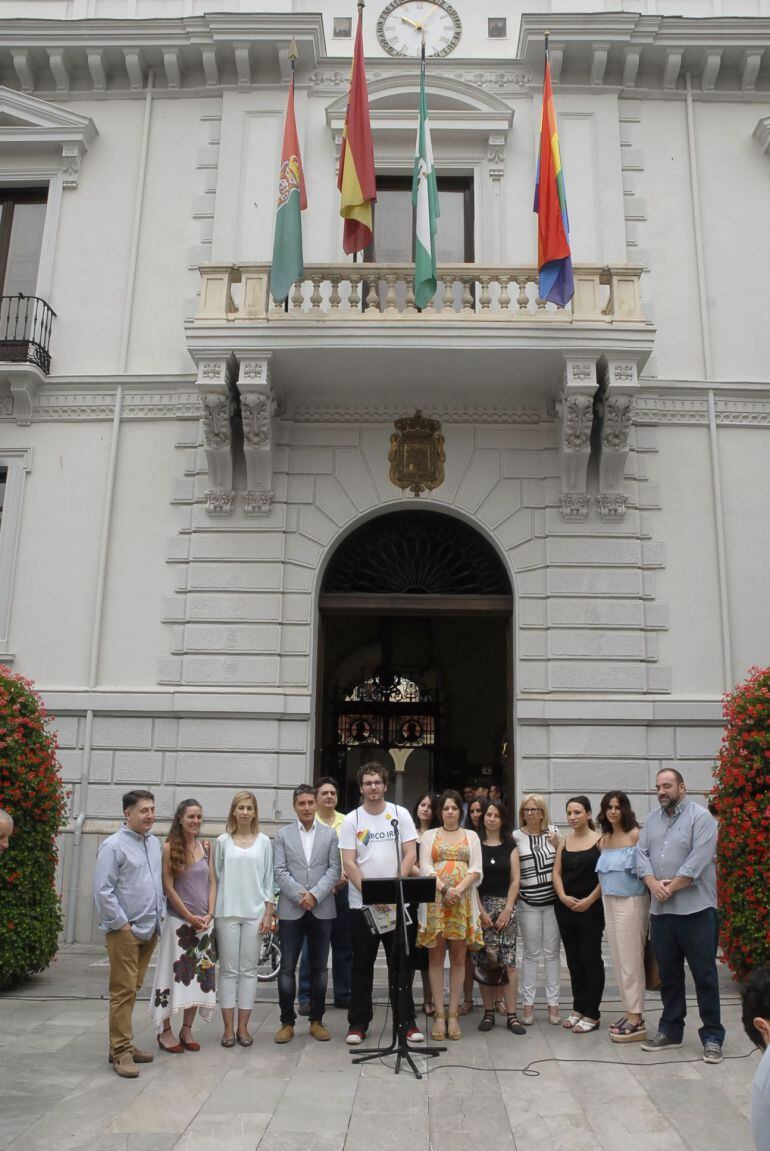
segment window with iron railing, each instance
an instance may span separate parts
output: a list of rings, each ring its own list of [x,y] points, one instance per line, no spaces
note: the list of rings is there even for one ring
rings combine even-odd
[[[36,291],[47,204],[47,187],[0,188],[0,360],[13,363],[31,363],[47,374],[50,368],[49,342],[53,313],[47,302],[37,296]]]

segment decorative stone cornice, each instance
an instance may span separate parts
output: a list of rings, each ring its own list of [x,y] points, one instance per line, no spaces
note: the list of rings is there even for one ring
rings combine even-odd
[[[706,425],[708,421],[708,401],[704,394],[687,396],[655,395],[648,394],[637,397],[633,422],[640,425],[679,424]],[[770,396],[765,399],[755,399],[748,397],[729,397],[717,395],[714,399],[717,425],[760,427],[770,427]]]
[[[103,19],[63,20],[23,19],[0,20],[0,42],[8,52],[0,54],[0,82],[26,92],[55,93],[57,97],[140,93],[147,85],[151,68],[156,92],[244,87],[257,83],[280,81],[280,54],[294,37],[300,50],[299,69],[314,69],[327,54],[321,14],[285,13],[216,13],[176,19]],[[272,44],[273,52],[249,53],[249,46],[256,43],[263,46]]]
[[[334,406],[306,403],[289,403],[279,405],[279,415],[284,419],[301,423],[351,423],[360,424],[379,423],[390,424],[403,414],[403,405],[361,405],[354,407]],[[444,423],[481,424],[511,424],[536,425],[554,418],[537,409],[518,407],[470,407],[432,407],[431,411]]]
[[[568,72],[570,86],[602,85],[637,90],[639,76],[644,76],[645,91],[670,95],[676,92],[683,94],[683,66],[690,73],[696,98],[724,99],[726,95],[752,95],[758,90],[758,79],[767,74],[770,39],[770,17],[727,17],[708,19],[646,15],[630,12],[584,13],[547,13],[522,15],[517,55],[522,64],[530,67],[540,82],[544,32],[550,32],[551,73],[555,84]],[[558,46],[558,58],[554,69],[554,48]]]
[[[25,412],[28,422],[110,420],[114,418],[117,383],[123,387],[122,419],[145,420],[196,418],[200,417],[200,400],[198,394],[187,384],[173,379],[153,381],[121,377],[114,385],[103,379],[92,383],[41,377],[39,385],[29,392],[28,400],[21,398],[18,387],[11,387],[10,394],[0,395],[0,418],[15,418],[18,422]]]

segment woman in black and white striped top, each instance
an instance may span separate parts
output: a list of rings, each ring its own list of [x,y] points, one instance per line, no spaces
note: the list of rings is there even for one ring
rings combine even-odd
[[[523,797],[519,810],[519,828],[513,834],[520,858],[521,884],[517,908],[517,920],[523,949],[521,995],[523,1011],[522,1021],[526,1026],[533,1023],[538,964],[542,957],[544,964],[549,1023],[559,1025],[560,1019],[558,1007],[560,983],[560,936],[554,910],[556,896],[553,884],[553,868],[559,837],[557,829],[550,823],[547,803],[541,795],[530,794]]]

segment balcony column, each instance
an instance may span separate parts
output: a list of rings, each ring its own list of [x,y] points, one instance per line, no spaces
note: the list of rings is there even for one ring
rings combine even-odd
[[[203,439],[208,469],[209,486],[205,493],[205,505],[208,513],[214,515],[227,515],[231,513],[234,501],[232,451],[232,418],[234,410],[233,382],[236,365],[234,357],[204,358],[198,364],[197,387],[201,398]]]
[[[624,491],[624,478],[634,406],[634,394],[638,389],[637,364],[632,361],[608,358],[604,370],[600,455],[599,466],[599,493],[597,500],[600,518],[607,520],[620,520],[625,516],[627,497]]]
[[[244,494],[244,510],[247,515],[263,515],[269,512],[274,494],[272,488],[272,444],[273,418],[276,406],[271,386],[269,356],[241,358],[238,386],[240,401],[246,471],[246,490]]]
[[[587,471],[590,456],[594,398],[597,390],[596,360],[566,357],[565,379],[564,388],[558,409],[561,416],[561,475],[562,483],[561,510],[563,518],[573,520],[585,520],[588,514]]]

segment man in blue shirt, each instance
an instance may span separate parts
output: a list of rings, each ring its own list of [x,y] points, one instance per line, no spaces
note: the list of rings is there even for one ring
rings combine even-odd
[[[721,1021],[716,953],[718,938],[715,861],[718,826],[708,810],[688,799],[683,778],[677,770],[668,768],[657,773],[656,782],[659,810],[650,814],[641,831],[638,846],[638,874],[651,893],[651,939],[660,970],[663,1009],[656,1036],[641,1045],[643,1050],[655,1051],[682,1046],[686,1009],[684,964],[686,959],[694,980],[702,1027],[699,1031],[705,1063],[721,1063],[725,1031]]]
[[[155,802],[152,792],[137,789],[123,795],[124,827],[103,841],[97,855],[93,885],[95,906],[99,917],[99,929],[104,931],[110,966],[109,1060],[118,1076],[135,1079],[139,1074],[136,1064],[152,1062],[154,1055],[133,1047],[132,1016],[135,1001],[156,944],[165,907],[161,862],[161,844],[151,831],[155,821]]]

